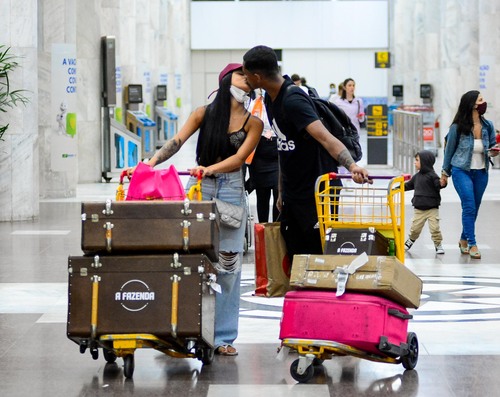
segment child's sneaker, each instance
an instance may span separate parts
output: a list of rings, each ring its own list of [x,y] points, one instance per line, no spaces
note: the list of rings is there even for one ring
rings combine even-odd
[[[439,244],[435,246],[436,254],[444,254],[445,252],[443,248],[442,244]]]
[[[412,240],[408,238],[405,243],[406,250],[409,250],[412,246],[414,244],[414,240]]]

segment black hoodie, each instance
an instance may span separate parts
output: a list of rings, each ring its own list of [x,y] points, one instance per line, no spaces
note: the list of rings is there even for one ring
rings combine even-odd
[[[433,169],[435,161],[435,157],[433,153],[427,150],[423,150],[418,153],[420,160],[420,170],[411,179],[411,180],[405,183],[405,191],[414,190],[414,195],[412,199],[412,204],[414,208],[421,210],[426,210],[439,207],[441,202],[440,191],[441,187],[440,183],[440,179]]]

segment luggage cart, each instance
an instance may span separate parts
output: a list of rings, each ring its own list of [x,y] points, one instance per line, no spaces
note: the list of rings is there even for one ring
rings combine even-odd
[[[118,357],[123,358],[124,366],[123,373],[126,378],[132,378],[135,367],[134,352],[140,348],[152,348],[172,357],[197,359],[205,365],[212,364],[215,351],[213,344],[214,333],[213,329],[215,321],[214,317],[216,272],[208,258],[199,260],[197,255],[181,255],[173,253],[171,259],[167,254],[160,258],[152,254],[148,256],[156,266],[154,270],[160,278],[162,272],[172,272],[170,285],[157,286],[162,292],[171,291],[169,315],[165,320],[163,328],[169,328],[168,332],[162,329],[163,335],[152,333],[109,333],[101,334],[97,332],[103,321],[101,304],[105,301],[111,301],[109,291],[105,290],[101,280],[103,269],[107,270],[109,261],[120,261],[127,266],[132,260],[146,261],[140,256],[122,256],[111,255],[104,257],[95,256],[69,257],[69,278],[75,277],[70,284],[70,292],[73,285],[74,291],[69,293],[74,302],[71,310],[71,298],[68,313],[68,337],[79,345],[80,353],[84,354],[88,350],[94,361],[98,359],[100,349],[107,363],[114,363]],[[193,305],[200,308],[200,315],[198,335],[186,335],[182,328],[182,314],[181,295],[186,293],[186,286],[200,301]],[[184,201],[184,211],[190,211],[189,201],[201,201],[201,188],[199,184],[192,188]],[[126,199],[127,190],[124,186],[124,181],[127,174],[125,169],[121,174],[116,192],[116,201],[122,201]],[[83,322],[76,312],[85,312],[89,322],[85,332],[74,331],[75,324]],[[146,285],[143,281],[134,279],[124,283],[138,282]],[[89,286],[80,287],[82,282],[90,282]],[[117,271],[113,278],[119,278],[121,273]],[[178,175],[189,175],[189,172],[179,172]],[[109,199],[105,207],[112,206]],[[110,226],[109,235],[113,226],[109,221]],[[135,309],[126,309],[132,313]],[[107,327],[111,319],[107,318]],[[206,258],[203,254],[199,258]],[[186,285],[188,279],[191,284]],[[81,262],[86,263],[80,267]],[[146,286],[148,291],[151,286]],[[69,320],[73,316],[73,321]]]
[[[324,246],[326,233],[331,228],[353,228],[358,229],[372,227],[381,232],[390,240],[389,250],[404,264],[404,181],[409,179],[410,175],[392,176],[371,176],[374,185],[366,184],[351,186],[347,189],[337,186],[332,186],[330,181],[340,178],[351,178],[350,174],[339,175],[335,173],[329,173],[319,177],[316,182],[315,194],[321,238]],[[290,374],[298,383],[304,383],[310,380],[314,374],[314,366],[321,365],[325,359],[330,359],[334,356],[352,356],[377,362],[396,364],[402,364],[405,369],[414,369],[418,360],[419,346],[416,334],[412,332],[407,332],[407,338],[398,345],[388,344],[382,335],[378,347],[379,354],[358,349],[352,346],[328,340],[288,338],[283,339],[280,347],[279,358],[284,359],[290,350],[295,351],[299,354],[299,358],[293,361],[290,367]],[[413,318],[410,314],[404,314],[405,320]],[[389,180],[388,185],[379,181]]]

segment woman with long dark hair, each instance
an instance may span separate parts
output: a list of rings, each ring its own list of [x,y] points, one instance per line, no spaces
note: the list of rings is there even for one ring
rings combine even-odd
[[[199,129],[199,133],[196,151],[197,166],[190,170],[191,176],[186,187],[186,191],[197,182],[196,174],[202,174],[202,194],[203,200],[219,199],[245,208],[244,189],[242,166],[259,141],[263,128],[262,121],[249,113],[245,106],[251,90],[242,71],[242,64],[231,63],[226,66],[219,75],[219,88],[213,102],[208,105],[197,108],[190,116],[178,133],[163,145],[147,163],[153,167],[167,160],[180,150],[182,145]],[[237,355],[237,350],[232,346],[238,334],[238,326],[241,270],[246,220],[238,229],[228,228],[221,224],[220,231],[219,262],[215,264],[218,271],[217,282],[221,287],[221,293],[216,293],[215,318],[215,353],[223,355]],[[135,170],[130,169],[129,175]],[[248,214],[244,213],[243,220]]]
[[[336,99],[334,103],[343,110],[349,117],[351,121],[358,131],[359,134],[361,127],[360,123],[365,121],[365,112],[363,100],[361,98],[357,98],[354,93],[355,89],[355,82],[352,78],[348,78],[344,80],[342,93],[339,92],[340,97]]]
[[[474,259],[481,259],[481,254],[476,244],[475,224],[483,195],[488,183],[489,157],[497,156],[499,152],[490,149],[496,146],[495,131],[492,121],[486,120],[483,116],[487,109],[487,105],[479,91],[473,90],[462,95],[458,109],[448,133],[446,139],[441,180],[443,185],[447,183],[448,177],[452,177],[454,187],[460,197],[462,209],[462,229],[459,243],[459,247],[462,254],[467,254]]]

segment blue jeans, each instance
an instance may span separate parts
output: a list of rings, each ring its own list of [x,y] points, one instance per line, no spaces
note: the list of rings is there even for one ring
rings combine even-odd
[[[238,327],[240,299],[241,268],[234,272],[224,272],[219,270],[217,276],[217,282],[221,287],[223,293],[216,293],[215,308],[215,335],[214,346],[218,347],[222,345],[233,344],[238,335]],[[242,264],[242,253],[238,253],[239,257],[239,263]]]
[[[467,241],[469,246],[477,245],[475,235],[475,224],[483,195],[488,183],[488,174],[486,169],[465,171],[457,167],[452,167],[452,176],[453,184],[461,200],[462,212],[462,226],[461,239]]]
[[[222,345],[233,344],[238,334],[241,271],[243,256],[244,239],[247,215],[245,211],[240,229],[231,229],[220,225],[220,231],[219,252],[231,255],[231,264],[225,267],[222,260],[215,264],[217,271],[217,282],[221,287],[221,293],[216,293],[215,310],[215,339],[214,344],[216,348]],[[241,171],[216,174],[214,178],[203,178],[202,183],[202,200],[211,200],[215,198],[237,205],[245,205],[243,176]],[[192,176],[187,185],[186,190],[198,181]]]

